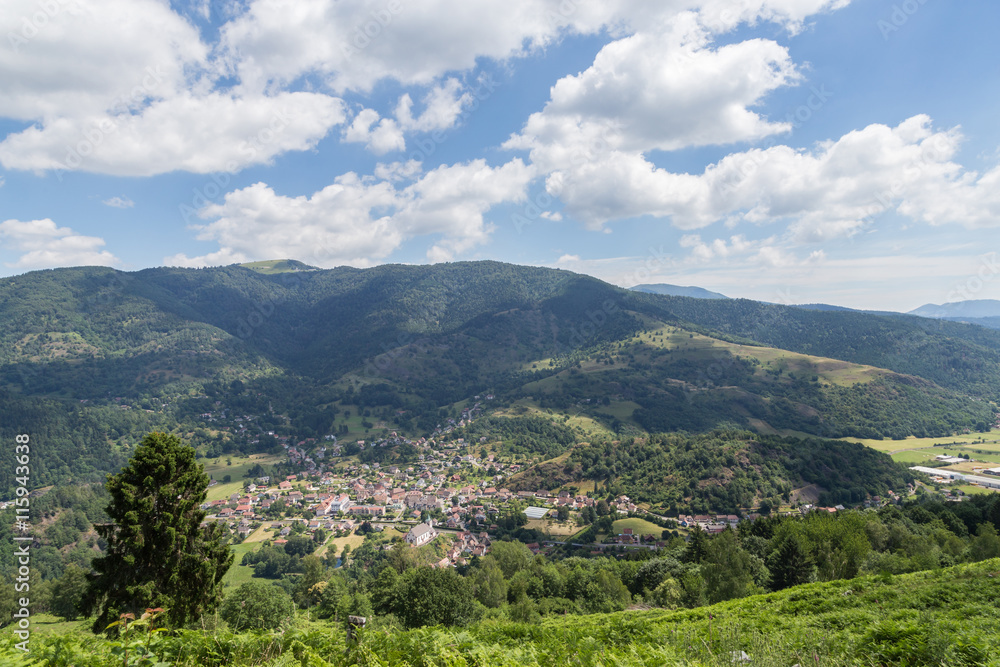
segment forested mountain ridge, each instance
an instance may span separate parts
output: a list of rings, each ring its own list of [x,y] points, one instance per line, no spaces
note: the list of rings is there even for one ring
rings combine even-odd
[[[698,325],[714,332],[787,350],[874,366],[928,379],[942,386],[996,401],[1000,396],[1000,331],[949,321],[902,315],[865,313],[857,311],[817,311],[739,299],[706,301],[663,296],[652,306],[683,321]]]
[[[18,432],[38,433],[41,447],[53,447],[35,473],[39,484],[69,479],[95,480],[124,461],[128,444],[153,428],[195,430],[208,410],[253,415],[260,427],[303,437],[319,437],[345,425],[345,412],[378,411],[385,427],[422,435],[458,403],[477,393],[494,392],[500,405],[518,401],[559,412],[584,410],[612,432],[704,432],[722,425],[794,431],[827,437],[933,435],[990,426],[1000,383],[1000,332],[940,321],[849,312],[819,312],[739,300],[704,300],[639,293],[566,271],[489,262],[317,270],[291,261],[201,269],[158,268],[129,273],[96,266],[40,271],[0,280],[0,388],[3,438]],[[242,446],[228,435],[217,446]]]
[[[132,357],[178,347],[205,349],[252,364],[277,363],[316,375],[348,372],[376,354],[424,336],[479,330],[512,312],[540,311],[558,318],[561,328],[539,343],[539,354],[616,338],[606,331],[608,321],[637,331],[641,323],[629,319],[627,310],[677,324],[689,323],[733,339],[878,367],[931,380],[941,386],[991,398],[1000,392],[992,378],[1000,375],[1000,332],[941,320],[846,311],[814,311],[737,299],[709,300],[648,294],[620,289],[596,279],[566,271],[488,262],[466,262],[427,266],[384,265],[370,269],[348,268],[265,274],[237,265],[207,269],[159,268],[130,273],[95,267],[40,271],[0,280],[0,312],[5,318],[0,333],[0,364],[44,365],[46,361],[105,358],[127,350]],[[317,370],[317,354],[333,355]],[[587,332],[583,340],[571,340],[575,330]],[[601,312],[610,304],[615,312]]]

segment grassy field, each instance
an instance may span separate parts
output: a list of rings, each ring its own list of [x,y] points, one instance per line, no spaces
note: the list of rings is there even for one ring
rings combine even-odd
[[[239,564],[246,553],[258,550],[262,542],[252,542],[244,541],[242,544],[234,545],[230,548],[234,553],[234,559],[233,564],[227,572],[223,579],[224,586],[228,589],[236,587],[251,580],[253,572],[253,568],[249,566],[243,566]]]
[[[244,539],[243,543],[244,545],[264,542],[266,540],[273,537],[273,530],[270,529],[270,522],[265,522]]]
[[[962,445],[971,445],[976,441],[984,441],[989,444],[996,445],[1000,451],[1000,430],[994,429],[990,431],[934,438],[921,438],[911,437],[901,440],[881,440],[850,438],[842,438],[849,441],[857,442],[881,451],[890,453],[907,449],[918,449],[932,447],[937,444]]]
[[[947,488],[954,490],[961,491],[967,494],[974,494],[995,493],[996,491],[992,489],[988,489],[980,486],[964,484],[962,485],[952,485]]]
[[[579,531],[579,527],[574,523],[569,521],[565,522],[544,518],[546,519],[529,519],[525,527],[529,529],[537,529],[548,535],[559,538],[574,534]]]
[[[723,351],[742,358],[759,360],[761,366],[759,372],[781,370],[783,375],[793,373],[797,376],[817,376],[822,384],[845,386],[871,381],[887,374],[884,369],[772,348],[734,344],[687,331],[671,326],[663,326],[651,332],[639,335],[637,341],[654,347],[681,351],[688,357],[695,359],[702,357],[707,361],[716,357]]]
[[[283,460],[283,456],[267,454],[253,454],[245,457],[224,455],[217,458],[204,458],[199,461],[204,465],[206,474],[220,480],[226,474],[230,474],[234,480],[243,478],[249,468],[257,464],[264,466],[272,465]]]
[[[979,452],[975,451],[976,445],[969,447],[963,447],[955,448],[956,454],[967,454],[977,467],[994,467],[1000,463],[1000,453],[993,453]]]
[[[228,498],[231,494],[241,492],[247,470],[257,464],[268,466],[281,461],[284,457],[268,454],[254,454],[247,457],[231,456],[224,456],[214,459],[200,459],[201,463],[204,465],[206,474],[220,483],[208,488],[207,495],[207,500],[212,501]],[[230,483],[221,483],[225,475],[230,475],[232,480]]]
[[[939,448],[934,449],[916,450],[905,450],[892,453],[891,456],[895,461],[905,463],[912,465],[925,465],[929,462],[934,462],[936,457],[945,453]]]
[[[1000,455],[1000,444],[990,442],[984,443],[974,443],[976,442],[966,445],[962,445],[963,449],[970,452],[974,451],[981,452],[986,452]]]
[[[281,260],[270,260],[251,262],[242,264],[243,267],[265,274],[271,275],[292,272],[316,270],[316,267],[309,266],[295,260],[279,259]]]
[[[364,536],[358,535],[353,533],[345,537],[328,539],[324,546],[317,550],[316,555],[321,556],[326,554],[328,550],[335,548],[338,556],[342,553],[345,545],[350,545],[352,551],[358,548],[364,541]]]
[[[86,619],[73,621],[64,621],[58,617],[50,614],[42,613],[36,613],[31,615],[31,630],[33,634],[54,636],[65,635],[72,633],[84,633],[89,634],[91,621]],[[7,628],[5,632],[11,632]]]
[[[664,529],[657,525],[646,520],[639,518],[632,517],[630,518],[617,520],[612,525],[614,535],[622,534],[625,528],[632,528],[632,535],[651,535],[659,539],[662,534]]]
[[[612,431],[603,424],[584,414],[573,414],[569,411],[569,419],[564,421],[562,412],[554,412],[540,408],[537,402],[527,399],[521,399],[513,403],[510,410],[503,410],[495,413],[499,416],[518,416],[517,410],[522,408],[526,410],[525,415],[538,415],[573,428],[584,437],[592,437],[598,435],[614,435]],[[555,378],[548,378],[530,385],[537,385],[546,382],[559,381]],[[607,406],[602,411],[608,410]]]
[[[624,421],[629,420],[636,409],[641,407],[639,404],[631,401],[612,401],[609,405],[598,408],[597,412],[610,415]]]
[[[956,456],[967,454],[973,461],[946,466],[944,469],[968,473],[978,473],[980,468],[1000,465],[1000,431],[994,429],[989,432],[974,433],[938,438],[917,438],[913,437],[902,440],[877,440],[848,438],[844,440],[860,443],[877,450],[890,454],[895,461],[909,465],[929,465],[934,463],[937,456],[941,455]],[[975,486],[978,492],[984,491]],[[946,444],[949,446],[934,446]]]
[[[239,565],[240,557],[237,557],[233,564],[227,572],[223,579],[223,584],[227,592],[228,591],[252,580],[254,571],[254,567]]]

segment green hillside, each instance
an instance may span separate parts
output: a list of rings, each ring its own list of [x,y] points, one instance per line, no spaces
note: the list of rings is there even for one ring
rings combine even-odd
[[[865,313],[854,311],[818,311],[768,304],[742,299],[705,301],[673,297],[636,294],[635,298],[644,300],[663,313],[719,333],[783,349],[879,367],[931,380],[941,386],[995,401],[1000,397],[1000,331],[954,322],[903,315]]]
[[[718,431],[696,436],[673,434],[597,444],[583,444],[573,449],[569,456],[543,463],[515,476],[508,485],[514,490],[576,485],[590,489],[597,480],[608,495],[627,495],[635,501],[651,505],[654,512],[717,512],[732,513],[767,502],[773,508],[788,503],[792,490],[814,484],[822,491],[821,505],[858,503],[870,496],[884,495],[913,481],[912,473],[894,464],[890,456],[856,443],[763,436],[737,431]]]
[[[309,271],[319,270],[318,267],[310,266],[296,260],[282,259],[284,260],[270,260],[246,263],[239,265],[264,274],[275,274],[288,272]]]
[[[936,571],[803,585],[778,592],[686,611],[640,610],[582,616],[550,617],[538,624],[488,620],[463,628],[390,629],[377,626],[361,631],[358,641],[348,642],[342,629],[302,621],[297,629],[258,634],[192,630],[152,638],[150,658],[181,666],[309,664],[339,666],[467,665],[560,667],[564,665],[675,666],[718,666],[738,664],[745,653],[750,664],[771,667],[812,664],[840,667],[860,665],[937,666],[994,666],[1000,664],[1000,612],[995,602],[1000,596],[1000,558]],[[119,644],[64,628],[62,635],[37,633],[32,639],[32,665],[122,665]],[[24,664],[13,645],[17,639],[8,633],[0,647],[3,664]],[[143,635],[137,633],[132,653],[142,655]]]
[[[701,432],[732,426],[768,433],[867,438],[946,435],[988,429],[995,421],[996,386],[1000,386],[1000,332],[946,322],[848,312],[814,312],[737,300],[713,301],[643,294],[565,271],[488,262],[318,270],[287,260],[205,269],[158,268],[131,273],[93,267],[33,272],[0,281],[0,437],[35,433],[39,449],[34,484],[94,480],[120,465],[130,446],[151,429],[177,430],[210,453],[263,453],[276,446],[264,433],[315,439],[332,432],[356,440],[374,431],[425,435],[473,395],[495,393],[495,406],[520,406],[570,420],[580,439],[596,431],[614,437],[676,431]],[[9,490],[11,470],[0,470],[0,495]]]

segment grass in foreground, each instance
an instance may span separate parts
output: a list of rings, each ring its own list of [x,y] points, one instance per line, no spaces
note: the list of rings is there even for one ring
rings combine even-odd
[[[863,666],[1000,666],[1000,558],[976,564],[898,576],[879,576],[808,585],[691,610],[635,610],[612,614],[553,617],[532,624],[488,619],[466,628],[426,628],[404,631],[377,618],[361,633],[359,643],[349,645],[341,628],[300,619],[293,629],[261,634],[187,630],[174,637],[158,636],[151,643],[150,665],[158,660],[175,665],[209,667],[218,665],[403,666],[547,666],[723,666],[746,654],[757,667],[789,667],[794,664],[832,667]],[[59,636],[39,634],[32,639],[32,661],[37,665],[121,665],[122,657],[113,652],[118,644],[86,633],[71,631]],[[10,637],[0,642],[0,664],[21,664]]]

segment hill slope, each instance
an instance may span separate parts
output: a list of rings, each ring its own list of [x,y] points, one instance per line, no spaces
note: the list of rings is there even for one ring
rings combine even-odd
[[[901,489],[914,478],[911,473],[894,464],[889,456],[855,443],[763,436],[737,431],[718,431],[693,437],[679,434],[655,435],[646,439],[600,444],[585,443],[573,448],[568,456],[540,464],[514,476],[507,485],[512,490],[530,490],[571,485],[590,490],[597,481],[610,496],[628,495],[633,501],[651,504],[653,512],[733,513],[766,502],[774,507],[789,501],[792,490],[815,484],[824,494],[819,504],[859,503],[869,496],[887,495],[888,490]]]
[[[700,300],[637,294],[633,297],[649,299],[648,307],[675,318],[742,341],[752,341],[777,348],[873,366],[927,379],[941,386],[993,401],[1000,399],[1000,332],[981,327],[905,315],[877,314],[852,311],[819,311],[761,303],[742,299],[724,300]]]
[[[357,644],[349,647],[341,630],[320,624],[269,635],[185,630],[177,637],[162,636],[153,643],[154,655],[178,665],[275,665],[293,662],[323,666],[440,664],[556,667],[562,665],[680,666],[731,665],[746,655],[749,664],[772,667],[811,663],[839,667],[859,665],[968,666],[1000,664],[1000,614],[994,601],[1000,596],[1000,558],[974,564],[898,576],[872,577],[797,586],[778,592],[682,611],[650,610],[547,618],[537,624],[487,620],[464,628],[365,628]],[[40,655],[59,655],[62,664],[111,664],[117,660],[113,643],[80,630],[61,636],[32,636],[32,650]],[[2,659],[18,661],[13,633],[0,646]]]
[[[565,271],[488,262],[318,270],[285,259],[252,267],[234,266],[198,270],[161,268],[129,273],[94,267],[42,271],[0,280],[0,438],[27,431],[39,438],[38,484],[70,478],[96,479],[120,463],[129,445],[151,428],[180,428],[213,448],[269,446],[254,434],[269,431],[314,439],[341,428],[364,438],[359,413],[369,410],[388,428],[424,434],[458,403],[482,392],[495,392],[501,403],[520,402],[568,415],[584,411],[609,431],[705,431],[722,424],[830,436],[934,435],[990,425],[1000,385],[1000,333],[941,321],[850,312],[816,312],[739,300],[704,300],[640,293]],[[205,430],[205,414],[231,423]],[[0,490],[9,487],[10,470],[0,471]]]

